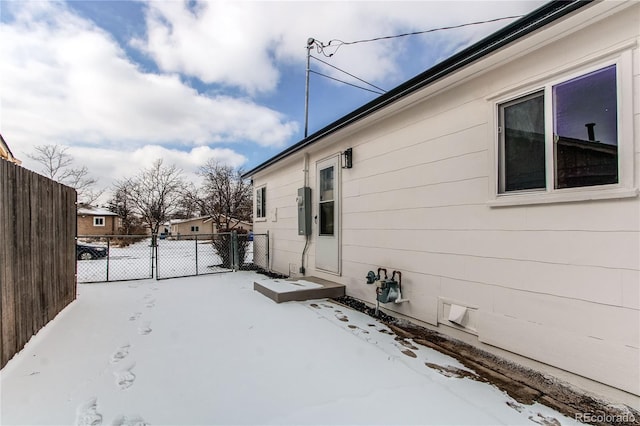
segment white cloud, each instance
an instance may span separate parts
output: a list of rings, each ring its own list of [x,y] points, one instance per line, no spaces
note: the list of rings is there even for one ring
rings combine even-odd
[[[237,99],[225,96],[206,96],[189,87],[176,74],[155,74],[142,71],[126,57],[125,53],[108,33],[69,11],[62,3],[16,2],[11,5],[19,10],[13,22],[0,24],[0,73],[2,77],[2,100],[1,131],[18,151],[28,152],[32,146],[47,143],[73,144],[80,143],[101,146],[117,144],[121,148],[130,150],[144,144],[180,144],[196,146],[219,142],[251,141],[263,146],[282,146],[297,129],[297,124],[289,121],[278,112],[245,99]]]
[[[37,168],[26,156],[35,145],[58,144],[67,146],[79,165],[86,165],[104,187],[109,187],[114,179],[131,176],[158,158],[182,168],[192,181],[198,167],[212,157],[235,166],[246,164],[246,157],[230,149],[213,148],[217,142],[251,142],[258,147],[282,147],[297,131],[299,126],[278,112],[246,97],[234,97],[219,87],[210,87],[214,95],[199,93],[182,79],[186,76],[195,77],[204,82],[241,89],[246,96],[272,94],[282,84],[280,70],[285,65],[297,66],[303,73],[307,38],[312,37],[326,43],[333,39],[352,41],[527,12],[533,9],[532,2],[370,2],[211,1],[190,5],[190,1],[152,1],[145,3],[147,36],[130,42],[158,63],[160,73],[147,72],[129,58],[113,36],[92,22],[77,15],[61,1],[2,2],[3,12],[10,11],[11,17],[0,23],[0,131],[26,167]],[[426,63],[449,53],[453,49],[505,24],[473,27],[423,37],[424,53],[405,58],[405,39],[343,47],[328,61],[366,80],[384,85],[397,84],[407,78],[403,61]],[[332,69],[327,69],[327,73],[344,79]]]
[[[198,185],[202,179],[197,175],[198,170],[210,159],[214,159],[222,163],[238,168],[245,164],[247,158],[230,149],[224,148],[211,148],[207,146],[194,147],[187,151],[168,148],[157,145],[145,145],[127,152],[106,148],[69,146],[67,152],[74,160],[73,167],[87,166],[90,176],[98,180],[96,188],[107,190],[106,195],[99,200],[103,203],[110,197],[110,191],[115,181],[132,177],[141,170],[149,167],[158,159],[162,159],[165,166],[174,165],[183,171],[186,180]],[[24,166],[35,171],[40,171],[42,166],[25,156],[21,158]]]
[[[526,13],[543,2],[429,1],[416,2],[384,1],[367,2],[363,1],[340,2],[334,1],[299,2],[287,1],[198,1],[193,8],[185,1],[147,1],[147,39],[137,39],[134,44],[153,58],[164,71],[188,74],[208,83],[218,83],[238,87],[250,93],[272,91],[277,87],[279,77],[278,66],[287,63],[303,67],[306,56],[306,42],[309,36],[327,44],[332,39],[352,41],[427,29],[504,16]],[[344,46],[329,60],[332,64],[368,81],[379,82],[390,79],[397,82],[396,74],[402,74],[399,62],[404,38],[390,41]],[[448,52],[508,23],[504,22],[448,31],[444,37],[424,36],[425,56],[440,58],[439,52]],[[326,69],[329,74],[346,77],[332,69]],[[403,60],[421,61],[419,56]]]

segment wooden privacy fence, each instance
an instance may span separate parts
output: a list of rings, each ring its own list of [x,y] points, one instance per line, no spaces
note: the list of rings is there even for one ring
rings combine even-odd
[[[0,158],[0,296],[1,338],[0,342],[1,368],[24,346],[33,335],[51,320],[76,297],[75,265],[76,201],[76,191]]]

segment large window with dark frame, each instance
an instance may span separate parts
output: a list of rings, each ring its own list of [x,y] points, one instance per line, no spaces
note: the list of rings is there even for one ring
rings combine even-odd
[[[547,86],[538,91],[498,105],[499,138],[498,155],[498,194],[526,191],[540,191],[614,184],[619,183],[618,138],[618,106],[616,65],[611,65],[568,80]]]

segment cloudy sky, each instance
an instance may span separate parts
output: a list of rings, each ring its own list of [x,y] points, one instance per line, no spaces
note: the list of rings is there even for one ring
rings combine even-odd
[[[523,14],[533,11],[542,2],[434,1],[211,1],[189,0],[155,1],[0,1],[0,132],[25,167],[38,171],[39,166],[27,157],[36,145],[53,144],[66,146],[78,166],[86,165],[102,187],[109,188],[114,179],[132,176],[158,158],[182,168],[189,177],[211,157],[247,170],[303,138],[306,47],[309,37],[326,44],[333,40],[349,42]],[[502,21],[382,41],[343,45],[329,58],[313,50],[313,56],[387,91],[513,20]],[[314,132],[380,95],[331,80],[312,73],[310,79],[309,134]],[[311,70],[365,87],[361,82],[312,58]]]

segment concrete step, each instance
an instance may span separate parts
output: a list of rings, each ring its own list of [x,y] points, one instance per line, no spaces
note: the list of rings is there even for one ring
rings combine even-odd
[[[345,286],[331,281],[315,277],[305,277],[301,278],[277,279],[266,278],[262,280],[258,280],[254,281],[254,290],[279,303],[291,301],[305,301],[305,300],[341,297],[345,295]]]

